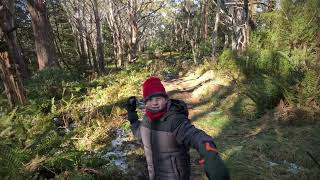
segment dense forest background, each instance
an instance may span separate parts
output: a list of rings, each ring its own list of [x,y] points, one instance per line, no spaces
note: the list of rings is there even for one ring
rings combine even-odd
[[[134,95],[141,98],[141,85],[148,76],[158,76],[164,81],[170,96],[187,101],[190,106],[191,118],[193,124],[215,137],[223,158],[230,170],[232,179],[320,179],[320,0],[111,0],[0,0],[0,137],[0,179],[147,179],[146,166],[141,145],[131,135],[123,105],[128,97]],[[115,152],[113,141],[126,132],[128,141],[120,148],[126,149],[124,157],[128,167],[121,169],[116,164],[118,156],[104,156],[110,152]],[[205,179],[204,171],[194,161],[192,178]],[[191,155],[196,159],[198,154],[192,151]],[[184,83],[185,87],[177,88]]]

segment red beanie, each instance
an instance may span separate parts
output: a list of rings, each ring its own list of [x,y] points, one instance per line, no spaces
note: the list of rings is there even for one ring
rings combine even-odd
[[[143,85],[143,96],[145,101],[149,99],[151,96],[156,95],[161,95],[165,97],[167,97],[168,96],[164,87],[159,78],[155,77],[151,77],[145,81]]]

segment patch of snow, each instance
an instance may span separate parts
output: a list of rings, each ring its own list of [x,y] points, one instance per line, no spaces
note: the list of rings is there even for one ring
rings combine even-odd
[[[298,174],[299,172],[304,170],[304,168],[296,164],[287,162],[288,161],[284,161],[284,164],[288,165],[288,167],[287,171],[288,171],[294,174]]]
[[[284,161],[280,163],[276,163],[271,161],[267,161],[267,166],[271,167],[281,165],[283,165],[287,167],[287,171],[288,171],[294,174],[298,174],[299,172],[304,170],[304,168],[303,167],[298,165],[294,163],[290,163],[285,160]]]
[[[114,160],[114,164],[119,168],[123,170],[129,169],[128,168],[128,163],[127,165],[126,161],[120,159],[118,160]]]
[[[279,164],[271,161],[267,161],[268,164],[267,165],[271,167],[279,165]]]
[[[122,129],[118,129],[117,132],[117,138],[111,141],[112,145],[112,150],[111,150],[101,157],[110,161],[118,168],[123,171],[127,170],[128,168],[128,166],[126,158],[128,151],[132,150],[132,149],[136,148],[135,145],[131,144],[129,144],[127,149],[125,150],[123,147],[123,143],[129,141],[129,133],[125,131]]]

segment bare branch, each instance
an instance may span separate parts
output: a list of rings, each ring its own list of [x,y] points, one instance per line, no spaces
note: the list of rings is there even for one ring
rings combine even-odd
[[[140,18],[137,22],[138,23],[144,19],[148,17],[149,17],[154,14],[162,8],[165,6],[161,4],[160,5],[157,9],[155,9],[146,15]]]

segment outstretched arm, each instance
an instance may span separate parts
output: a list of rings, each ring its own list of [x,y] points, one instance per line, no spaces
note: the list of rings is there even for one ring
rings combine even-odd
[[[191,147],[195,149],[200,152],[200,148],[203,143],[208,142],[213,145],[212,146],[216,148],[216,146],[212,137],[207,134],[203,131],[197,128],[193,125],[191,124],[189,120],[185,115],[181,114],[182,115],[175,115],[175,119],[173,122],[172,129],[177,141],[179,144],[183,144],[189,147]]]
[[[202,162],[204,165],[204,169],[207,175],[210,180],[229,180],[229,173],[227,168],[222,160],[219,155],[215,144],[212,137],[207,134],[203,131],[197,128],[193,125],[190,122],[183,114],[174,121],[173,127],[173,131],[176,136],[176,139],[179,144],[183,144],[187,146],[190,146],[196,149],[200,154],[203,159]]]
[[[141,126],[141,121],[138,120],[133,123],[131,123],[131,129],[133,134],[136,138],[140,140],[141,138],[140,128]]]

